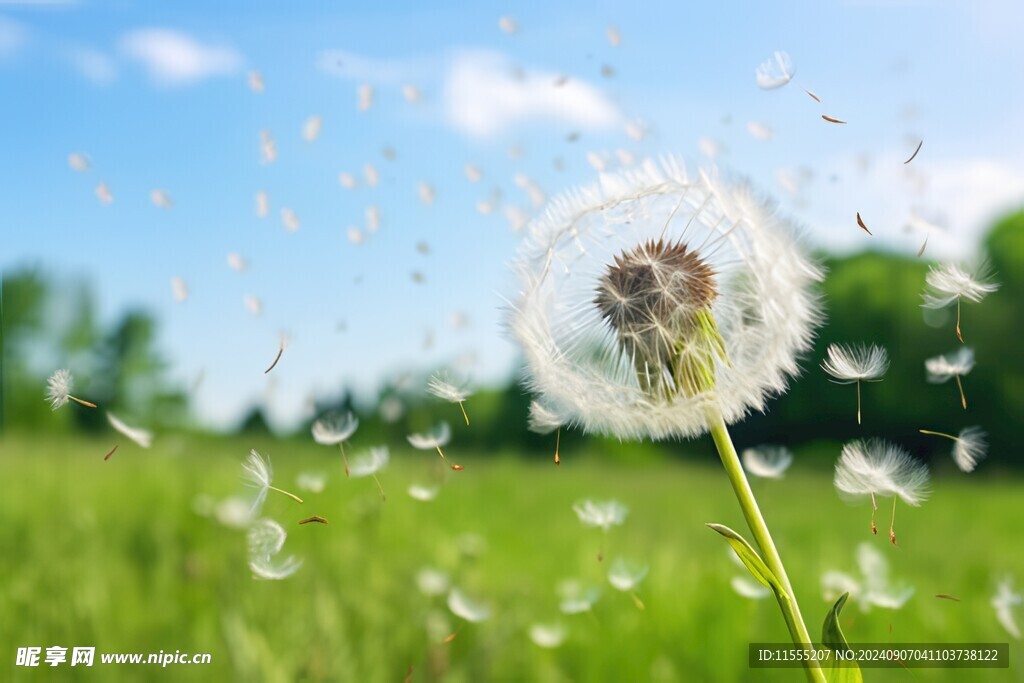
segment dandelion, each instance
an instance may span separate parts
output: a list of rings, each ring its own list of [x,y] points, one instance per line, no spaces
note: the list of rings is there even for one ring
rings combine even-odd
[[[783,51],[775,51],[771,59],[759,65],[755,72],[758,87],[764,90],[776,89],[789,83],[794,76],[794,69],[789,55]]]
[[[991,600],[991,605],[995,611],[997,620],[1015,639],[1021,639],[1021,633],[1015,618],[1014,609],[1024,603],[1024,597],[1018,592],[1014,590],[1013,583],[1010,578],[1006,578],[999,582],[996,593]]]
[[[590,612],[602,594],[600,588],[593,586],[586,586],[577,580],[571,579],[560,582],[557,590],[560,597],[559,610],[565,614],[578,614]]]
[[[251,510],[256,514],[261,509],[269,490],[276,491],[289,497],[299,503],[304,502],[300,497],[272,485],[272,478],[273,474],[269,459],[265,461],[261,455],[253,448],[243,466],[243,478],[249,486],[256,488],[258,492],[254,501],[251,506]]]
[[[861,424],[861,397],[860,382],[880,382],[888,367],[889,362],[885,349],[873,344],[869,346],[850,346],[830,344],[827,350],[829,356],[820,366],[840,384],[856,383],[858,404],[857,413],[858,424]]]
[[[451,433],[449,425],[445,422],[439,422],[431,431],[424,433],[415,433],[407,436],[407,440],[413,448],[420,450],[436,450],[444,463],[457,471],[464,469],[461,465],[450,464],[442,451],[442,446],[444,446],[450,441]]]
[[[436,498],[440,490],[438,486],[429,486],[413,483],[407,489],[408,495],[415,500],[423,502],[430,502]]]
[[[307,142],[313,142],[319,137],[322,127],[322,117],[315,115],[307,119],[303,125],[302,134],[303,139]]]
[[[960,470],[966,473],[972,472],[975,468],[978,461],[984,458],[987,453],[986,433],[980,427],[972,426],[961,430],[957,436],[941,432],[921,429],[920,433],[929,435],[940,436],[954,441],[952,456]]]
[[[985,266],[980,267],[974,273],[969,273],[956,264],[947,263],[937,267],[931,267],[926,277],[926,285],[923,296],[925,308],[940,309],[947,307],[955,301],[957,306],[956,335],[960,342],[964,343],[960,325],[961,321],[961,298],[978,303],[988,294],[994,292],[999,288],[998,284],[986,281],[990,274]]]
[[[376,473],[386,467],[390,460],[389,449],[385,446],[373,447],[367,452],[353,457],[350,470],[351,477],[358,478],[368,476],[372,476],[378,487],[382,500],[387,500],[382,487]]]
[[[271,519],[259,519],[250,529],[248,533],[249,555],[249,566],[255,578],[270,580],[281,580],[287,578],[293,574],[301,567],[302,561],[290,556],[280,563],[275,565],[272,558],[282,550],[287,534],[282,526]]]
[[[765,410],[768,398],[783,392],[789,379],[799,372],[797,357],[808,349],[821,311],[811,287],[823,277],[793,235],[793,228],[744,185],[730,184],[703,171],[691,176],[678,161],[667,159],[658,164],[648,160],[627,171],[602,176],[598,184],[556,199],[535,219],[513,265],[519,277],[520,292],[510,306],[509,327],[524,351],[527,385],[562,422],[622,439],[693,437],[710,432],[764,560],[786,595],[778,600],[795,643],[811,643],[780,558],[750,490],[726,425],[741,420],[750,410]]]
[[[469,419],[464,407],[464,402],[472,393],[469,389],[457,386],[448,381],[446,377],[435,375],[429,380],[427,388],[428,392],[437,397],[449,402],[458,404],[462,412],[467,426],[469,426]]]
[[[620,557],[613,562],[607,576],[609,582],[616,590],[629,593],[638,609],[646,609],[636,592],[636,588],[648,574],[649,569],[647,565],[631,562]]]
[[[734,592],[742,597],[753,600],[759,600],[771,595],[770,589],[747,576],[734,576],[730,581],[730,585]]]
[[[115,430],[141,447],[147,449],[152,445],[153,433],[143,429],[130,427],[111,413],[107,411],[106,416],[109,423]]]
[[[443,595],[448,592],[450,585],[450,580],[447,574],[440,570],[430,567],[424,567],[418,571],[415,577],[416,584],[421,593],[429,597]]]
[[[343,415],[339,414],[325,415],[314,422],[311,429],[311,433],[315,442],[321,445],[338,445],[342,456],[346,477],[350,474],[348,461],[344,449],[344,442],[351,438],[357,429],[359,424],[358,420],[350,411]]]
[[[327,480],[326,475],[321,472],[302,472],[297,475],[296,482],[298,488],[315,493],[319,493],[323,491]]]
[[[970,347],[963,347],[952,353],[927,359],[925,363],[929,383],[945,383],[951,378],[955,379],[960,394],[962,407],[966,411],[967,405],[961,378],[971,372],[975,365],[974,352]]]
[[[90,408],[98,407],[93,403],[77,398],[70,393],[73,389],[74,382],[73,377],[70,371],[66,369],[60,369],[52,374],[47,381],[47,390],[45,400],[49,401],[51,405],[51,409],[55,411],[67,404],[69,400]]]
[[[759,447],[745,449],[742,454],[742,463],[747,472],[758,477],[776,479],[780,479],[793,461],[793,453],[783,446],[759,446]]]
[[[852,496],[869,495],[872,502],[871,533],[877,533],[874,519],[877,508],[876,496],[893,496],[893,508],[890,529],[890,540],[895,545],[894,519],[897,499],[902,499],[907,505],[918,506],[927,498],[929,475],[927,467],[922,463],[913,459],[909,454],[897,445],[877,439],[867,441],[857,440],[845,445],[835,470],[834,485],[842,493]]]
[[[562,645],[567,636],[567,630],[563,625],[556,623],[535,623],[530,626],[528,632],[530,638],[533,643],[539,647],[546,649],[553,649]]]
[[[447,599],[447,604],[450,611],[456,616],[470,623],[479,623],[486,620],[490,617],[490,609],[484,605],[471,599],[457,588],[452,588],[449,593]]]

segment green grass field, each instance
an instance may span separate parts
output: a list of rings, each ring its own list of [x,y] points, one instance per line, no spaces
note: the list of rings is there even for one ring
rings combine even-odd
[[[614,462],[563,448],[563,466],[450,447],[449,457],[467,467],[462,473],[439,472],[436,455],[399,451],[380,478],[389,498],[381,503],[372,479],[344,480],[337,451],[300,442],[221,440],[167,436],[148,452],[125,443],[107,463],[108,441],[8,438],[1,440],[0,555],[3,680],[52,673],[14,667],[18,646],[95,646],[98,652],[209,651],[213,664],[192,667],[98,666],[88,671],[90,679],[402,681],[412,666],[412,680],[481,681],[691,681],[804,680],[799,670],[749,670],[747,642],[788,640],[775,602],[745,600],[730,590],[730,579],[741,571],[728,558],[725,543],[703,523],[722,522],[748,535],[725,477],[713,460],[693,457],[680,462]],[[889,558],[893,578],[909,581],[918,591],[902,610],[862,610],[851,602],[841,619],[849,640],[863,642],[1005,642],[1009,637],[996,621],[989,603],[997,576],[1024,578],[1019,516],[1024,482],[985,469],[973,476],[937,471],[932,499],[919,509],[901,506],[897,512],[898,549],[886,538],[888,508],[880,512],[880,535],[870,536],[868,505],[853,507],[837,499],[829,474],[830,456],[800,452],[785,480],[753,484],[782,554],[812,634],[818,635],[828,605],[821,595],[820,576],[828,568],[854,572],[856,545],[868,540]],[[239,466],[251,446],[272,457],[276,484],[293,491],[300,470],[327,471],[327,488],[299,505],[272,492],[263,511],[289,531],[284,550],[305,560],[297,574],[284,581],[254,581],[247,566],[245,534],[194,512],[197,495],[224,497],[242,492]],[[456,585],[493,608],[488,622],[461,626],[440,598],[421,595],[413,577],[428,564],[449,572]],[[867,681],[1024,680],[1023,648],[1013,641],[1010,671],[866,670]],[[606,535],[581,526],[570,506],[582,497],[617,498],[631,508],[625,524]],[[638,591],[644,610],[604,580],[611,560],[621,554],[647,562],[651,572]],[[565,616],[558,612],[557,584],[573,576],[605,589],[592,614]],[[559,649],[543,650],[529,641],[529,624],[555,621],[565,624],[570,635]],[[442,474],[446,484],[435,502],[415,502],[404,493],[409,483]],[[315,513],[331,524],[297,524]],[[961,602],[934,598],[935,593],[954,594]]]

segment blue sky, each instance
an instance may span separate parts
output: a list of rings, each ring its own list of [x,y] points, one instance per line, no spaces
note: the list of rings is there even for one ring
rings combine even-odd
[[[611,171],[647,156],[669,153],[749,178],[806,226],[810,241],[840,253],[872,245],[915,254],[931,222],[930,256],[968,259],[990,218],[1024,201],[1024,165],[1017,119],[1024,91],[1024,59],[1013,26],[1021,26],[1024,10],[1011,3],[893,2],[787,3],[399,2],[282,4],[276,3],[0,2],[0,101],[4,162],[0,167],[0,268],[38,262],[58,274],[90,277],[110,318],[129,305],[146,306],[162,319],[162,346],[182,381],[205,376],[196,396],[197,413],[210,424],[228,424],[254,401],[267,400],[273,416],[284,423],[303,417],[308,397],[353,386],[366,393],[403,370],[431,371],[455,365],[478,383],[503,381],[514,371],[515,350],[500,331],[502,296],[515,293],[506,265],[520,238],[505,212],[534,215],[529,187],[547,196],[596,179],[595,161]],[[757,88],[754,70],[778,49],[791,55],[796,77],[782,89]],[[283,330],[291,340],[277,370],[263,376]],[[266,129],[276,142],[277,160],[261,163],[260,134]],[[303,123],[317,115],[323,124],[316,141],[303,140]],[[190,297],[180,304],[171,296],[171,278],[185,279]],[[250,265],[243,273],[227,268],[227,253],[239,252]],[[299,217],[299,230],[285,231],[280,212],[287,206]],[[171,195],[172,208],[155,207],[149,193],[158,187]],[[89,156],[89,170],[76,173],[67,162],[73,152]],[[257,217],[254,196],[261,190],[269,195],[269,216]],[[859,210],[876,232],[870,243],[852,219]],[[247,294],[262,300],[263,312],[254,317],[242,303]],[[367,206],[380,211],[379,231],[367,232]],[[373,87],[372,107],[359,110],[358,90]],[[771,140],[757,139],[747,128],[752,122],[772,130]],[[264,93],[251,90],[248,75],[255,70],[264,78]],[[498,26],[501,16],[513,17],[519,29],[511,34]],[[429,206],[418,195],[421,182],[437,193]],[[114,200],[103,205],[94,191],[103,182]],[[367,163],[380,173],[375,188],[365,181]],[[908,167],[901,163],[923,138],[921,153]],[[467,180],[466,163],[483,171],[478,183]],[[358,179],[352,190],[338,183],[342,171]],[[405,85],[423,93],[419,102],[406,101]],[[848,121],[844,127],[822,121],[822,113]],[[349,228],[362,230],[363,244],[350,242]],[[622,44],[612,46],[607,27],[616,27]]]

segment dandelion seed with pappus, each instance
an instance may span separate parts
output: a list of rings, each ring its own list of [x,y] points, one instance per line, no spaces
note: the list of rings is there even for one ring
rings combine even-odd
[[[745,449],[742,454],[742,461],[744,469],[749,473],[757,477],[776,479],[782,478],[783,475],[793,461],[793,453],[783,446],[759,446],[759,447]]]
[[[250,529],[248,533],[249,555],[249,566],[255,578],[267,580],[281,580],[287,578],[296,572],[302,566],[302,561],[290,556],[278,564],[274,564],[272,558],[282,550],[287,534],[281,525],[271,519],[259,519]]]
[[[956,264],[947,263],[936,267],[931,267],[926,277],[926,286],[923,295],[924,307],[934,309],[942,309],[955,302],[957,307],[957,314],[955,330],[958,340],[964,344],[961,328],[961,300],[966,299],[975,303],[979,302],[988,294],[998,290],[999,285],[986,280],[991,276],[984,265],[971,274]]]
[[[382,486],[376,474],[389,464],[390,456],[389,451],[386,446],[373,447],[366,453],[354,457],[351,466],[351,477],[356,478],[368,476],[372,476],[377,485],[382,500],[386,499]]]
[[[450,382],[445,378],[436,375],[431,377],[428,383],[428,391],[433,395],[446,401],[458,404],[465,420],[467,426],[469,426],[469,419],[464,406],[464,401],[473,393],[465,388],[461,388]]]
[[[927,359],[925,363],[927,378],[930,383],[945,383],[951,378],[955,379],[960,395],[962,408],[966,410],[967,404],[962,382],[962,377],[970,373],[975,364],[974,351],[969,347],[963,347],[952,353]]]
[[[873,344],[869,346],[849,346],[830,344],[827,351],[829,356],[820,366],[840,384],[857,383],[857,421],[861,425],[861,382],[880,382],[888,367],[889,362],[885,349]]]
[[[346,477],[350,474],[348,461],[344,449],[344,442],[351,438],[359,426],[359,420],[349,411],[343,415],[335,414],[323,416],[314,422],[311,429],[311,433],[315,442],[322,445],[338,445],[342,456]]]
[[[299,503],[304,502],[298,496],[272,485],[273,472],[269,460],[265,460],[256,450],[252,449],[247,459],[243,464],[243,477],[247,485],[257,489],[258,493],[251,507],[254,513],[258,513],[266,499],[268,491],[273,490],[289,497]]]
[[[47,389],[45,400],[49,401],[51,405],[51,409],[55,411],[72,401],[86,407],[93,408],[97,407],[95,404],[78,398],[70,394],[73,389],[74,382],[73,377],[70,371],[66,369],[60,369],[52,374],[47,381]]]
[[[446,422],[440,422],[430,432],[424,433],[415,433],[407,436],[407,440],[413,448],[420,450],[436,450],[440,456],[441,460],[453,470],[460,471],[464,469],[461,465],[457,465],[449,462],[442,451],[442,447],[448,443],[451,437],[451,433],[450,428]]]
[[[972,426],[961,430],[957,436],[941,432],[921,429],[920,433],[928,435],[940,436],[954,441],[954,447],[952,453],[953,459],[961,471],[968,473],[974,470],[978,462],[987,455],[987,435],[980,427]]]
[[[648,161],[624,172],[602,175],[598,184],[556,198],[526,229],[527,235],[514,263],[521,289],[511,303],[508,325],[522,348],[526,362],[526,384],[542,402],[552,421],[623,439],[691,438],[710,432],[748,524],[774,582],[778,602],[793,641],[803,648],[811,641],[778,552],[745,477],[726,425],[740,420],[753,410],[765,410],[768,399],[785,391],[788,381],[799,372],[798,357],[810,348],[814,329],[822,317],[813,286],[824,277],[796,240],[793,227],[744,184],[727,182],[703,171],[691,176],[680,162],[668,158],[660,163]],[[817,662],[806,662],[810,680],[825,680]]]

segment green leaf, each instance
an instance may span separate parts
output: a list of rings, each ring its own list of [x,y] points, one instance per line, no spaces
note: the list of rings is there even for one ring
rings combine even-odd
[[[750,544],[738,533],[726,526],[708,522],[707,526],[721,535],[725,538],[739,558],[751,573],[760,583],[769,588],[779,597],[788,601],[789,597],[778,578],[767,566]]]
[[[851,652],[839,623],[839,616],[850,594],[845,592],[836,602],[826,616],[823,624],[822,635],[822,644],[837,652]],[[863,679],[861,671],[856,661],[840,661],[833,657],[831,667],[826,668],[827,679],[831,683],[862,683]]]

